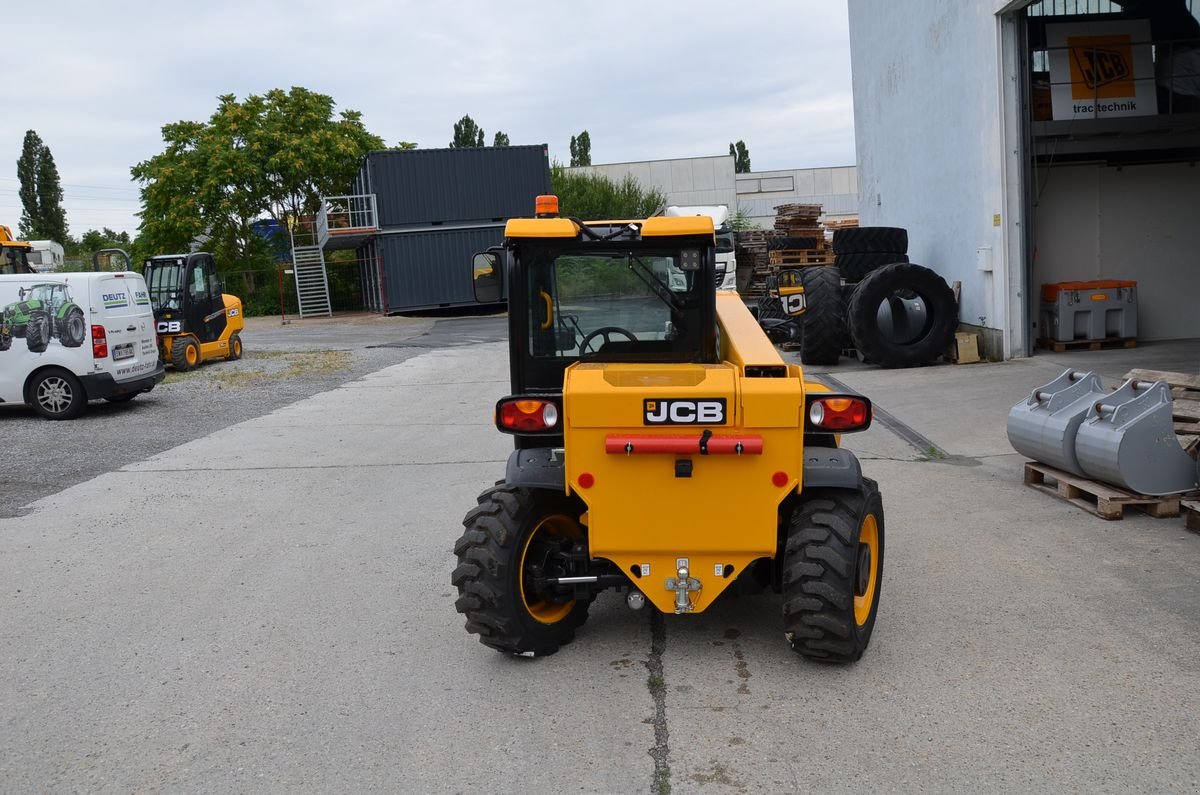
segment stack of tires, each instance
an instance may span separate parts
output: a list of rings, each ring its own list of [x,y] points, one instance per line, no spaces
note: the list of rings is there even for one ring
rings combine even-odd
[[[908,237],[906,229],[891,227],[860,227],[835,230],[833,241],[836,264],[846,282],[845,324],[849,339],[863,360],[888,368],[918,367],[934,363],[949,348],[958,324],[957,302],[949,285],[933,270],[910,262],[907,255]]]

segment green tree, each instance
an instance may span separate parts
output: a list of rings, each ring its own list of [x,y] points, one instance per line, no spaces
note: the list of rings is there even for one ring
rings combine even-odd
[[[502,132],[496,132],[494,137],[493,144],[494,147],[505,147],[510,146],[510,140],[508,135]]]
[[[618,183],[603,175],[570,171],[556,161],[551,168],[552,191],[560,198],[560,215],[588,220],[607,219],[643,218],[654,215],[665,206],[665,196],[656,188],[644,189],[632,175],[627,175]]]
[[[748,149],[743,140],[739,140],[735,143],[729,143],[729,155],[735,157],[735,173],[749,173],[751,170],[750,155]]]
[[[570,155],[570,167],[590,166],[592,164],[590,150],[590,137],[588,131],[584,130],[577,136],[572,136],[569,143]]]
[[[57,168],[49,148],[32,129],[25,134],[21,155],[17,162],[17,169],[22,210],[18,225],[21,236],[27,239],[47,239],[64,244],[68,241],[66,215],[62,205],[63,193]]]
[[[418,144],[416,142],[400,141],[391,149],[405,151],[416,149],[418,148]]]
[[[364,129],[359,112],[346,109],[335,115],[333,98],[295,86],[289,90],[276,89],[238,101],[234,95],[220,96],[217,109],[207,122],[179,121],[161,128],[166,150],[130,169],[134,179],[141,183],[142,221],[138,243],[147,250],[161,252],[186,251],[193,240],[202,237],[225,271],[271,268],[271,247],[253,228],[254,222],[268,215],[286,228],[317,213],[321,196],[346,192],[366,152],[385,148],[383,140]]]
[[[452,148],[475,147],[483,147],[485,139],[484,132],[469,115],[464,115],[454,126],[453,141],[448,145]]]

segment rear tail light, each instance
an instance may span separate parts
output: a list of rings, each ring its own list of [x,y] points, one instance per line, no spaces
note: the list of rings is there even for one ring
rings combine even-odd
[[[872,419],[872,409],[870,401],[865,397],[853,395],[820,393],[807,396],[806,404],[805,430],[813,432],[829,432],[844,433],[864,430],[869,427]]]
[[[102,359],[107,358],[109,353],[105,329],[102,325],[92,325],[91,330],[93,357],[96,359]]]
[[[558,404],[552,399],[528,397],[509,397],[498,401],[496,409],[496,424],[499,430],[511,433],[530,434],[557,432],[559,427],[560,411]]]

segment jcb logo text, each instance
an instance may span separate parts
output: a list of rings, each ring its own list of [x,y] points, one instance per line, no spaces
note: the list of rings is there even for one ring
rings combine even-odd
[[[710,425],[721,425],[726,423],[726,400],[722,398],[707,398],[705,399],[645,399],[644,404],[644,424],[649,425],[701,424]]]

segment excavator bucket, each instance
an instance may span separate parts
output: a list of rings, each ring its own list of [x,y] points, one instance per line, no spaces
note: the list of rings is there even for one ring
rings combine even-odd
[[[1169,385],[1164,381],[1149,382],[1130,379],[1115,391],[1095,402],[1077,431],[1075,444],[1078,462],[1088,477],[1117,485],[1142,494],[1157,496],[1187,492],[1198,488],[1198,465],[1178,443],[1172,420],[1172,398]]]
[[[1051,382],[1034,390],[1027,399],[1014,406],[1008,415],[1007,435],[1014,449],[1028,457],[1073,474],[1087,476],[1076,455],[1076,434],[1094,404],[1107,395],[1103,383],[1095,373],[1067,370]]]

